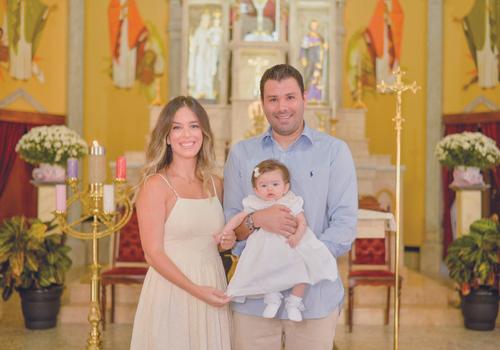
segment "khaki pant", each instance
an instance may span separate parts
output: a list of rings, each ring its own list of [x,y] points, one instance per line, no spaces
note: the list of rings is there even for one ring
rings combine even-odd
[[[327,317],[320,319],[305,320],[301,322],[297,322],[286,320],[270,319],[233,312],[233,350],[282,350],[284,345],[284,350],[332,350],[335,334],[335,330],[339,314],[337,309]]]

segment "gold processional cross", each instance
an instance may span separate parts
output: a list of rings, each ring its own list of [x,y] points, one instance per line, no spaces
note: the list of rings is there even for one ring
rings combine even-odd
[[[398,66],[393,73],[396,79],[394,83],[389,85],[382,81],[382,83],[377,85],[377,89],[382,93],[391,93],[396,94],[397,99],[396,104],[396,116],[392,119],[395,123],[397,156],[396,161],[396,207],[395,211],[396,223],[395,261],[395,279],[394,302],[393,306],[394,314],[394,336],[393,349],[398,350],[399,324],[399,285],[399,281],[400,225],[400,186],[401,144],[401,137],[402,123],[404,120],[401,113],[402,99],[402,93],[409,90],[415,93],[420,87],[414,82],[408,86],[401,80],[405,72],[402,72]]]

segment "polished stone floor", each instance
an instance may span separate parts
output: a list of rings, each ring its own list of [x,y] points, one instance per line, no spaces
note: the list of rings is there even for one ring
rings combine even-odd
[[[19,300],[16,294],[8,303],[2,303],[2,317],[0,321],[0,349],[11,350],[47,350],[70,349],[84,349],[89,329],[87,325],[75,324],[64,324],[50,330],[38,331],[32,331],[24,329]],[[400,330],[399,350],[406,350],[468,350],[472,349],[491,350],[500,350],[500,328],[490,332],[467,331],[463,327],[409,326],[402,326]],[[338,350],[370,350],[393,349],[392,326],[372,326],[358,325],[354,327],[353,333],[348,333],[344,324],[337,327],[336,345]],[[115,324],[109,326],[103,336],[105,349],[121,350],[129,347],[131,328],[131,324]]]

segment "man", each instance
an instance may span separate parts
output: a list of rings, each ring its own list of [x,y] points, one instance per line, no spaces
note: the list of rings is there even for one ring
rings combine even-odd
[[[262,135],[236,144],[231,151],[224,172],[224,202],[226,221],[242,210],[242,199],[253,192],[251,182],[252,170],[260,161],[271,158],[279,160],[291,170],[291,190],[303,197],[305,214],[309,226],[336,258],[348,252],[354,239],[357,216],[357,189],[355,169],[350,151],[344,142],[309,128],[304,123],[305,96],[303,79],[299,72],[291,66],[282,63],[269,69],[262,76],[260,87],[263,110],[271,127]],[[306,289],[304,300],[303,322],[290,322],[282,305],[275,319],[266,319],[261,316],[265,306],[262,299],[248,299],[242,304],[233,303],[234,319],[234,350],[280,350],[283,337],[286,350],[303,350],[332,349],[337,320],[341,309],[344,292],[340,278],[335,282],[323,281]],[[284,206],[277,205],[250,214],[236,230],[237,238],[244,241],[256,228],[260,227],[287,237],[295,233],[297,226],[296,218]],[[243,241],[235,250],[241,252]],[[283,292],[286,298],[290,291]]]

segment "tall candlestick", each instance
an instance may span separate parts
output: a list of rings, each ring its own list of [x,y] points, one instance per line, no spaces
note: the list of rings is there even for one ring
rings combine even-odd
[[[99,143],[94,140],[90,149],[89,162],[89,182],[92,184],[99,183],[103,183],[106,178],[106,167],[105,150],[103,146],[99,145]]]
[[[108,214],[114,211],[115,210],[114,195],[114,185],[106,184],[103,187],[103,211]]]
[[[116,179],[125,180],[126,178],[126,158],[123,156],[121,156],[117,158],[116,165]]]
[[[75,158],[68,158],[67,163],[67,177],[70,178],[78,178],[78,160]]]
[[[56,185],[56,211],[60,213],[62,213],[66,211],[66,185],[61,184],[57,184],[59,185]]]

